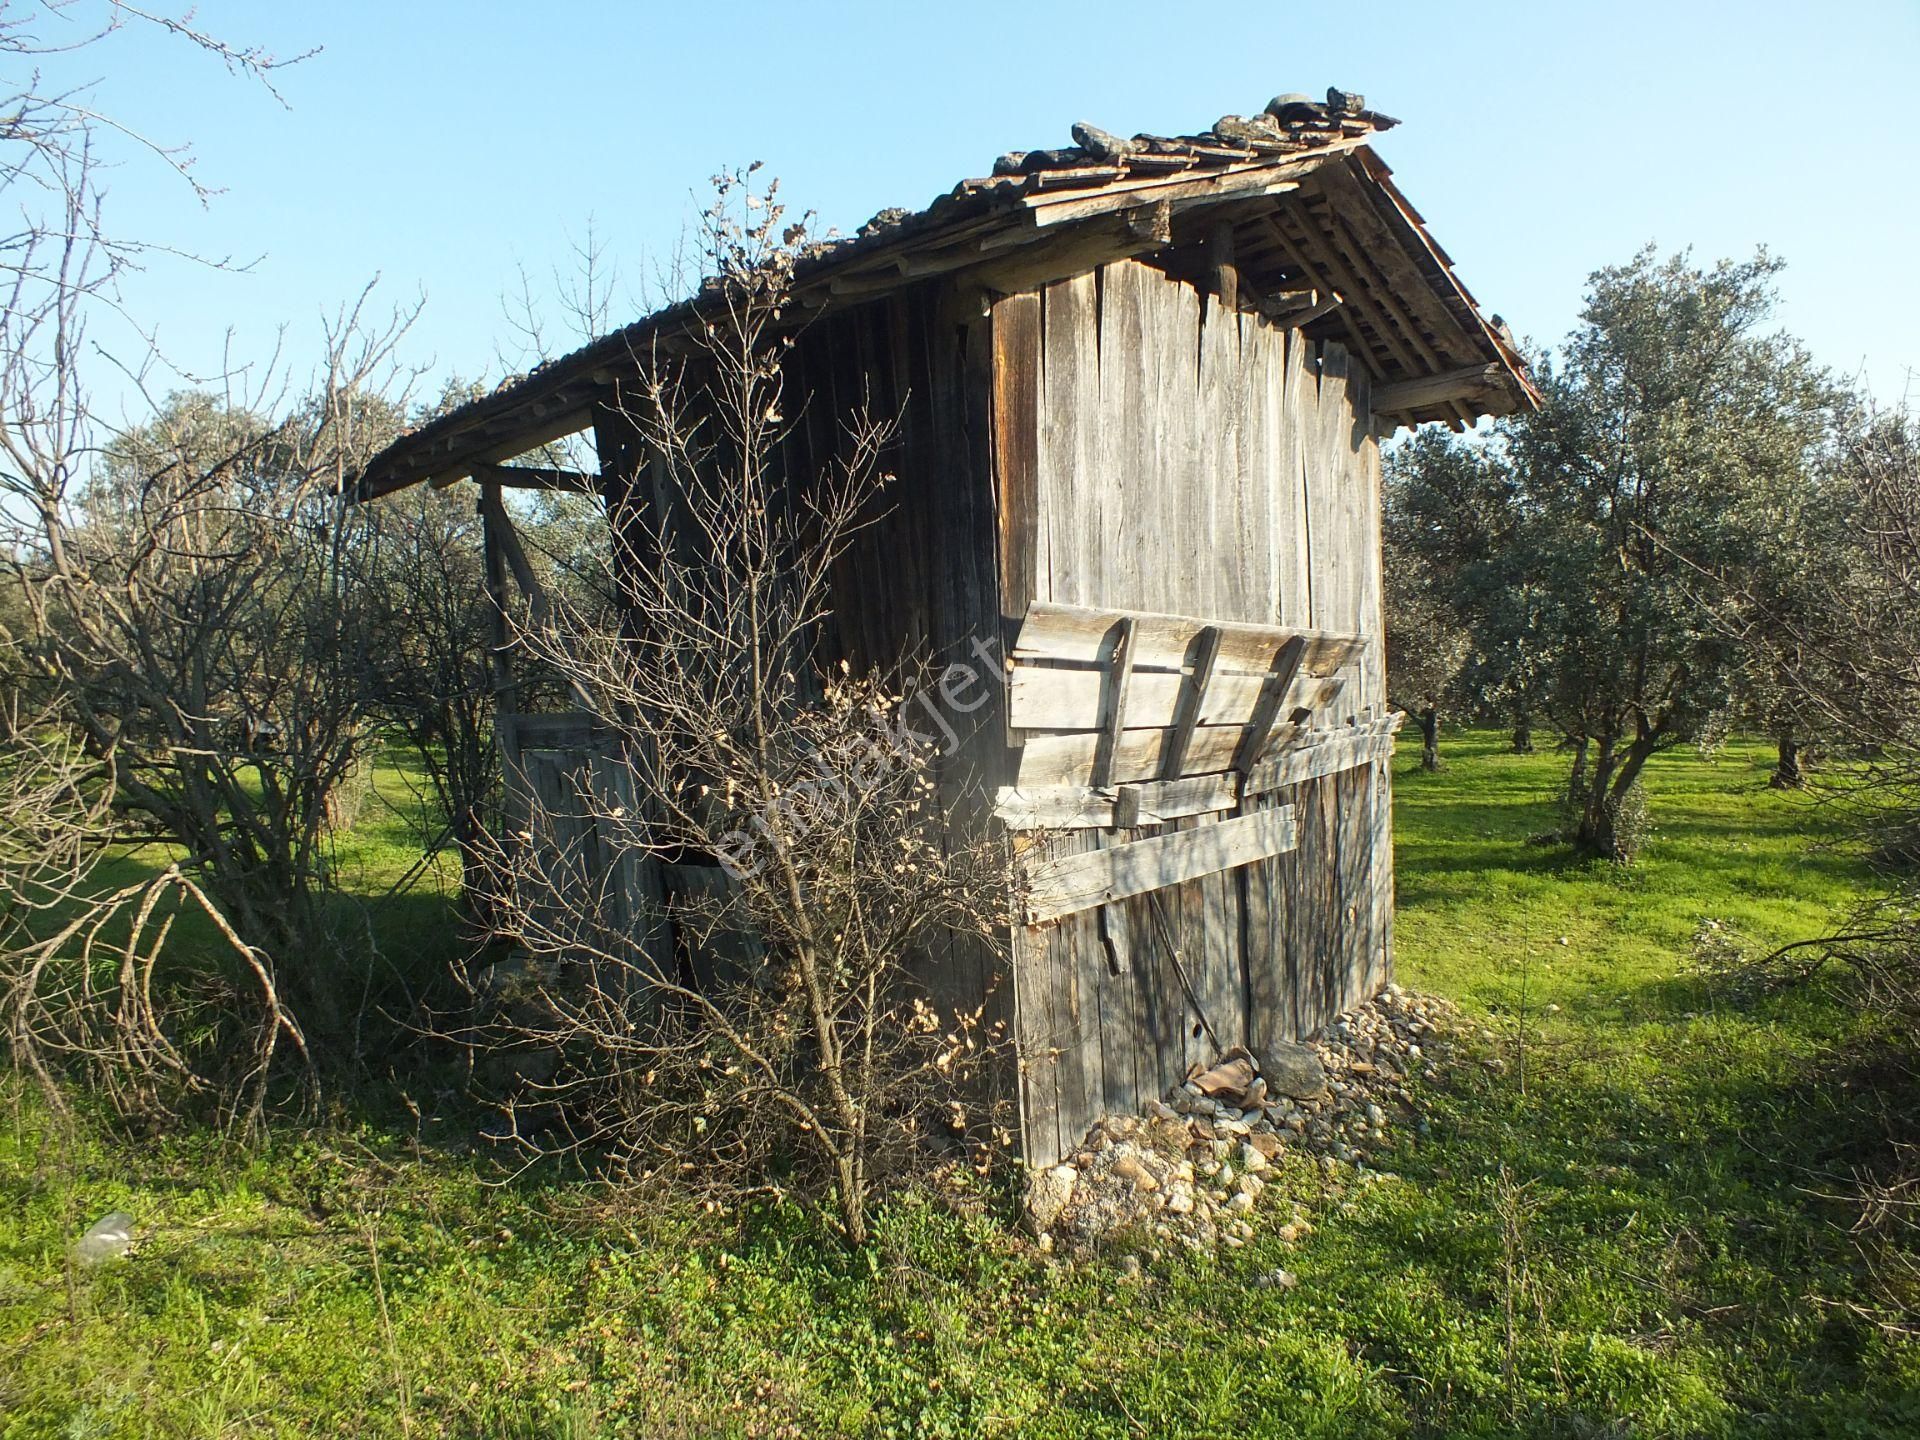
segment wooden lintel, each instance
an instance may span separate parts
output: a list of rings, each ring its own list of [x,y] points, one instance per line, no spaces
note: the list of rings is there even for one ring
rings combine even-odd
[[[1100,850],[1058,857],[1035,866],[1027,875],[1023,917],[1027,925],[1038,925],[1074,913],[1232,869],[1294,849],[1298,839],[1293,806],[1284,806]]]
[[[1371,406],[1375,414],[1399,414],[1456,401],[1480,402],[1490,395],[1504,392],[1508,379],[1507,371],[1500,364],[1481,364],[1377,387],[1372,391]]]
[[[495,464],[479,464],[474,467],[473,479],[494,483],[506,488],[596,494],[601,492],[604,483],[600,474],[553,467]]]

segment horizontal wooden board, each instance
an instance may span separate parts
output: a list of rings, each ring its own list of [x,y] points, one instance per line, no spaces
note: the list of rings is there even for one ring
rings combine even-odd
[[[1037,603],[1030,606],[1014,644],[1013,660],[1052,660],[1099,664],[1106,660],[1113,628],[1124,612],[1136,621],[1131,660],[1136,669],[1178,671],[1188,663],[1189,650],[1201,630],[1212,627],[1222,632],[1218,666],[1221,670],[1263,674],[1269,669],[1280,646],[1297,633],[1309,641],[1301,667],[1303,674],[1326,677],[1358,657],[1369,643],[1364,636],[1270,626],[1217,622],[1186,616],[1105,610],[1071,605]]]
[[[1022,788],[1091,784],[1096,756],[1106,737],[1098,732],[1071,733],[1027,733],[1022,747],[1014,783]],[[1163,754],[1173,732],[1169,729],[1125,730],[1112,748],[1110,784],[1133,783],[1160,779]],[[1184,762],[1188,774],[1208,774],[1231,769],[1242,733],[1240,727],[1210,726],[1195,731]],[[1276,726],[1264,754],[1270,757],[1300,733],[1300,727],[1284,724]]]
[[[1238,805],[1240,794],[1240,776],[1236,773],[1190,776],[1168,780],[1117,786],[1114,802],[1114,822],[1117,828],[1127,829],[1231,809]]]
[[[1075,731],[1105,729],[1107,677],[1103,671],[1016,665],[1009,682],[1009,724],[1021,730]],[[1159,729],[1175,725],[1186,678],[1178,673],[1134,670],[1127,690],[1123,726],[1124,730]],[[1197,724],[1243,726],[1252,718],[1266,679],[1263,675],[1215,673],[1207,686]],[[1301,676],[1294,680],[1278,713],[1287,717],[1296,709],[1316,710],[1331,702],[1340,687],[1339,679]]]
[[[1289,851],[1297,844],[1294,807],[1283,807],[1094,851],[1064,856],[1037,864],[1027,876],[1024,915],[1028,925],[1037,925],[1104,904],[1180,884]]]
[[[586,712],[540,713],[505,714],[497,716],[495,724],[503,742],[518,750],[584,750],[594,748],[601,739],[593,717]]]
[[[1239,776],[1229,773],[1100,788],[1064,785],[1032,788],[1002,787],[996,798],[995,816],[1002,824],[1014,830],[1128,828],[1234,808],[1239,802]]]
[[[1397,723],[1335,735],[1320,742],[1291,749],[1263,761],[1249,773],[1244,788],[1246,795],[1260,794],[1365,765],[1390,756],[1395,749],[1394,732],[1397,727]]]

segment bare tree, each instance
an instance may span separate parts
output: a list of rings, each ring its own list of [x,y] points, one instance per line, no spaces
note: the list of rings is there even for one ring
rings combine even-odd
[[[463,915],[474,939],[496,928],[484,904],[497,887],[485,874],[491,851],[485,837],[498,828],[499,764],[492,724],[496,700],[486,612],[480,519],[469,498],[417,486],[368,510],[378,541],[365,552],[357,578],[370,609],[369,700],[391,733],[405,740],[422,767],[433,802],[421,847],[426,858],[451,843],[461,858]]]
[[[148,397],[150,418],[127,429],[102,423],[84,383],[89,321],[117,306],[119,277],[165,247],[116,233],[102,222],[98,151],[131,144],[155,154],[205,200],[189,151],[147,139],[115,121],[90,88],[45,83],[41,72],[123,26],[160,30],[269,88],[280,61],[258,49],[232,46],[181,18],[125,4],[0,3],[0,57],[23,67],[0,114],[0,189],[19,205],[20,227],[0,241],[6,288],[0,322],[0,563],[5,575],[6,710],[13,740],[0,806],[5,851],[4,1004],[15,1055],[49,1078],[63,1058],[81,1065],[128,1110],[161,1103],[162,1091],[214,1091],[248,1124],[259,1115],[276,1058],[306,1047],[292,1001],[324,1009],[336,996],[301,964],[321,950],[330,804],[365,752],[363,610],[348,580],[365,528],[331,498],[343,478],[397,422],[398,409],[375,394],[394,380],[393,351],[409,317],[369,326],[362,299],[334,319],[317,378],[296,391],[277,362],[246,388]],[[95,864],[125,843],[167,846],[157,873],[132,885],[104,884]],[[162,963],[183,912],[215,940],[189,966]],[[142,394],[152,359],[126,370]]]
[[[716,267],[693,354],[647,354],[624,408],[655,470],[612,514],[623,616],[615,629],[573,612],[527,632],[524,642],[589,696],[616,763],[583,775],[560,799],[533,797],[506,856],[513,937],[531,962],[493,1032],[501,1041],[545,1048],[556,1066],[530,1093],[546,1106],[546,1131],[521,1130],[530,1145],[603,1148],[620,1167],[667,1167],[735,1185],[768,1183],[790,1166],[787,1183],[829,1209],[850,1243],[867,1240],[869,1198],[893,1161],[923,1150],[930,1131],[970,1118],[930,1099],[992,1046],[979,1014],[939,1014],[914,976],[955,943],[991,944],[1004,920],[1008,859],[998,842],[948,834],[935,799],[935,743],[904,720],[912,673],[864,677],[824,663],[820,649],[833,565],[874,510],[890,423],[869,415],[845,416],[841,460],[807,475],[791,472],[783,356],[791,342],[790,271],[805,225],[786,225],[775,194],[730,174],[705,219],[705,243]],[[668,894],[648,900],[644,878],[654,862],[675,867]],[[579,840],[583,822],[597,838],[597,862]],[[681,945],[663,943],[668,919]]]
[[[407,317],[370,331],[355,307],[336,321],[316,389],[272,418],[249,397],[187,393],[166,398],[145,425],[107,435],[89,413],[72,362],[84,331],[84,287],[60,287],[0,320],[0,527],[16,629],[9,638],[17,691],[39,700],[29,722],[50,763],[83,754],[90,767],[78,785],[63,785],[58,762],[15,786],[15,796],[65,795],[85,854],[111,839],[164,843],[175,857],[154,883],[115,890],[94,886],[84,865],[16,874],[15,900],[47,916],[79,914],[70,924],[37,924],[9,970],[15,1047],[72,1050],[80,1043],[75,998],[95,993],[94,954],[103,937],[131,923],[113,1004],[160,1005],[150,984],[169,925],[145,929],[162,894],[201,910],[241,963],[238,972],[201,976],[230,992],[245,979],[270,1014],[245,1072],[246,1117],[257,1117],[267,1065],[282,1039],[302,1040],[289,999],[322,1024],[337,1023],[338,990],[316,966],[331,948],[323,906],[332,798],[368,751],[364,675],[369,634],[351,559],[366,542],[361,516],[333,498],[344,477],[394,425],[395,408],[376,399]],[[5,823],[34,828],[56,813],[29,805]],[[160,1056],[160,1020],[143,1023]]]

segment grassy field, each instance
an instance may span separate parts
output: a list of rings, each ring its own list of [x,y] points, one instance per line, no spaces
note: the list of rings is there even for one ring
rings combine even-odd
[[[1217,1261],[1151,1267],[1144,1285],[1037,1255],[1009,1225],[1004,1196],[973,1220],[914,1196],[890,1204],[870,1254],[822,1249],[789,1213],[707,1217],[617,1198],[575,1181],[524,1175],[507,1185],[462,1143],[468,1124],[453,1110],[394,1127],[342,1121],[243,1153],[191,1135],[131,1144],[52,1122],[28,1095],[10,1091],[0,1143],[0,1436],[836,1434],[909,1436],[1894,1435],[1920,1434],[1920,1357],[1855,1314],[1863,1284],[1837,1208],[1819,1197],[1845,1162],[1856,1098],[1821,1058],[1847,1021],[1813,996],[1737,1006],[1689,971],[1690,936],[1709,917],[1770,943],[1816,934],[1856,897],[1859,873],[1827,852],[1822,814],[1765,787],[1765,753],[1737,744],[1712,764],[1680,751],[1649,770],[1658,833],[1636,872],[1576,864],[1527,838],[1549,827],[1559,757],[1502,754],[1498,736],[1455,737],[1443,774],[1397,774],[1400,980],[1450,996],[1493,1035],[1484,1056],[1431,1091],[1432,1135],[1392,1156],[1390,1177],[1328,1183],[1302,1165],[1280,1179],[1318,1226],[1293,1248],[1271,1232]],[[70,1238],[112,1208],[137,1216],[139,1243],[128,1259],[78,1271],[63,1263]],[[1300,1277],[1291,1291],[1251,1283],[1279,1264]],[[427,944],[431,905],[405,917]],[[369,889],[387,864],[367,840]]]

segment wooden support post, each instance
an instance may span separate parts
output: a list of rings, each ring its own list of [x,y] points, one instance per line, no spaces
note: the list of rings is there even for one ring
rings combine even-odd
[[[503,558],[517,585],[528,601],[531,617],[536,625],[545,625],[551,617],[550,606],[502,502],[499,483],[483,482],[481,505],[486,534],[498,555]],[[578,675],[567,678],[575,703],[588,710],[594,709],[592,695]],[[500,587],[504,601],[504,579]],[[504,607],[500,610],[504,629]]]
[[[1115,624],[1113,650],[1108,662],[1106,674],[1107,701],[1103,742],[1096,752],[1091,783],[1096,788],[1103,788],[1110,784],[1114,757],[1124,728],[1127,698],[1132,676],[1132,653],[1136,621],[1131,617],[1123,617]]]
[[[547,601],[501,500],[501,486],[496,482],[490,481],[483,484],[481,504],[489,535],[512,573],[516,584],[527,599],[536,621],[544,621],[547,615]]]
[[[1280,708],[1304,659],[1306,648],[1305,637],[1296,635],[1280,646],[1244,734],[1232,767],[1244,777],[1260,757],[1279,717]]]
[[[517,691],[508,654],[509,644],[506,604],[506,581],[505,566],[494,517],[499,507],[498,485],[483,484],[477,508],[482,519],[483,551],[483,583],[488,600],[487,629],[490,670],[497,712],[509,715],[518,711]]]
[[[1195,659],[1187,688],[1187,704],[1178,718],[1165,750],[1161,773],[1163,779],[1177,779],[1182,773],[1195,728],[1201,716],[1220,651],[1222,632],[1219,626],[1208,625],[1202,628],[1197,638]]]

